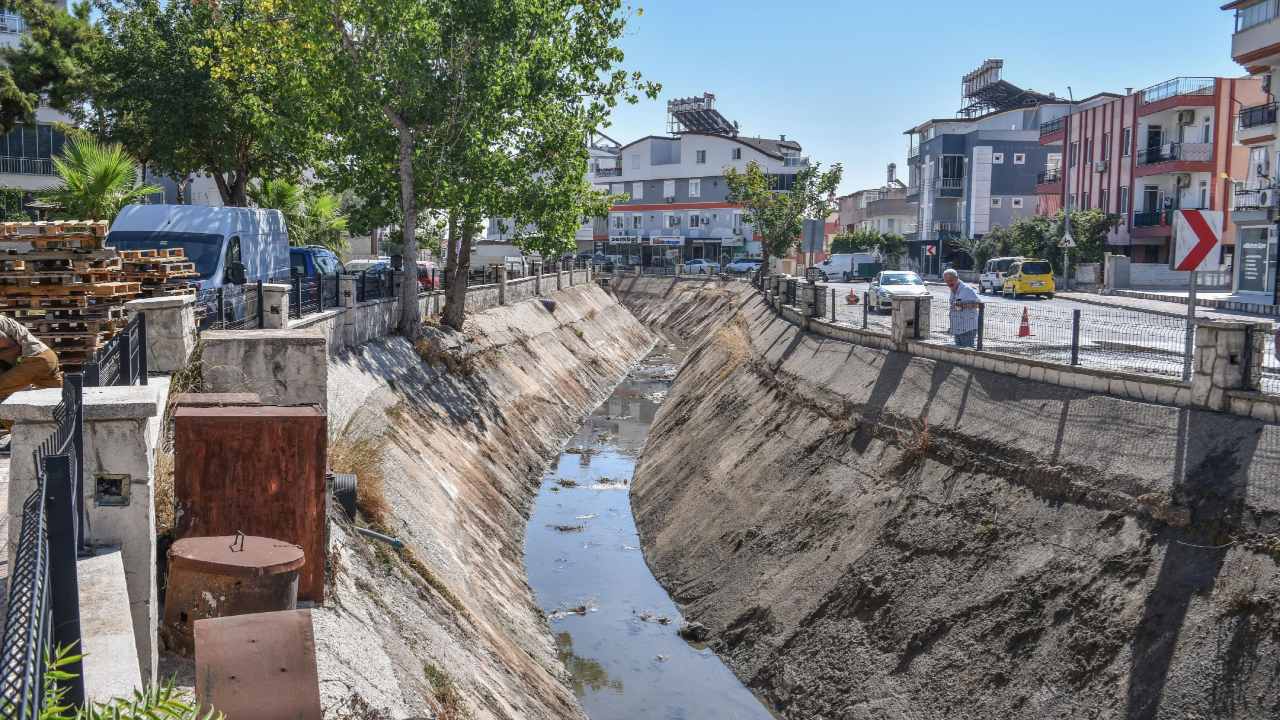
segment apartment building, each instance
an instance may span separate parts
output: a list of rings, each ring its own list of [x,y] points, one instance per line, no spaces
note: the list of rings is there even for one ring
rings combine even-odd
[[[907,201],[908,187],[897,176],[897,165],[891,162],[886,169],[886,183],[881,187],[862,190],[837,198],[836,224],[843,232],[861,229],[878,231],[883,234],[904,234],[915,231],[916,208]]]
[[[1280,218],[1280,183],[1273,176],[1280,164],[1280,127],[1277,123],[1277,107],[1272,90],[1276,72],[1280,69],[1280,0],[1241,0],[1222,6],[1235,14],[1235,26],[1232,40],[1232,58],[1260,81],[1261,99],[1240,104],[1235,124],[1237,141],[1247,154],[1244,176],[1232,176],[1236,181],[1233,218],[1236,225],[1236,249],[1234,287],[1235,294],[1248,301],[1280,305],[1280,263],[1277,246],[1277,222]]]
[[[1231,218],[1233,187],[1229,178],[1242,177],[1247,167],[1247,151],[1233,146],[1235,131],[1233,108],[1261,101],[1261,82],[1250,78],[1177,77],[1124,96],[1106,93],[1079,102],[1069,115],[1041,126],[1041,144],[1051,150],[1038,178],[1039,212],[1051,215],[1068,204],[1076,210],[1100,209],[1121,219],[1106,241],[1110,247],[1142,263],[1168,263],[1171,250],[1174,211],[1184,208],[1224,211],[1224,263],[1229,265],[1236,234]]]
[[[797,172],[809,163],[799,143],[781,134],[777,139],[740,135],[737,126],[714,109],[715,96],[709,93],[697,97],[673,100],[668,103],[668,135],[649,135],[620,147],[618,175],[610,177],[609,190],[628,199],[611,207],[607,242],[596,242],[596,251],[624,258],[625,262],[644,265],[666,265],[685,260],[703,258],[721,262],[741,256],[759,257],[763,251],[740,207],[728,201],[728,188],[723,176],[728,167],[744,170],[753,160],[765,170],[778,190],[790,190]]]
[[[29,202],[40,191],[46,190],[58,184],[51,160],[61,154],[66,140],[64,133],[58,129],[57,124],[71,122],[69,117],[42,104],[37,110],[34,124],[20,124],[8,133],[0,137],[0,189],[21,191],[24,203]],[[23,17],[11,8],[0,10],[0,47],[17,47],[27,30]],[[19,207],[4,207],[4,212],[10,218],[25,211]],[[65,10],[66,0],[55,0],[54,5]]]

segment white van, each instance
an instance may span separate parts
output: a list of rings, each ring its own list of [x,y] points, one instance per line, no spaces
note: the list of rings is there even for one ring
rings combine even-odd
[[[1009,269],[1012,264],[1023,259],[1021,256],[991,258],[987,261],[979,276],[979,293],[995,293],[1003,291],[1004,280]]]
[[[199,275],[200,289],[205,289],[259,282],[290,282],[289,241],[284,217],[280,211],[248,208],[186,205],[148,204],[126,206],[111,225],[105,244],[118,250],[140,250],[182,248]]]
[[[833,254],[814,268],[822,280],[827,281],[848,282],[858,277],[857,272],[859,266],[878,263],[879,259],[875,255],[868,253],[846,253],[844,254]],[[867,276],[874,276],[878,269]]]

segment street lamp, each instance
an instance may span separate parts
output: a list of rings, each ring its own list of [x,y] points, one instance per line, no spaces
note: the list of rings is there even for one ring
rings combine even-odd
[[[1064,235],[1060,244],[1063,251],[1063,278],[1066,289],[1070,290],[1069,259],[1069,252],[1074,243],[1070,230],[1071,226],[1071,215],[1072,195],[1070,185],[1070,172],[1064,182],[1064,186],[1067,190],[1064,217]],[[1067,143],[1068,157],[1072,157],[1070,149],[1072,126],[1071,122],[1074,100],[1072,88],[1068,85],[1069,100],[1065,139]],[[1083,162],[1084,158],[1076,157],[1076,162]]]

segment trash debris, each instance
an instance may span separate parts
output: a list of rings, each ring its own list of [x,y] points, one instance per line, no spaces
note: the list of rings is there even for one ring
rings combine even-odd
[[[596,514],[593,513],[589,514],[575,516],[575,519],[580,520],[587,520],[595,518]]]
[[[573,532],[580,532],[585,529],[583,525],[550,525],[551,528],[557,531],[566,533]]]
[[[560,478],[555,481],[557,485],[567,488],[578,487],[578,482],[574,480],[566,478]]]
[[[680,637],[688,641],[697,642],[704,642],[710,638],[710,630],[703,624],[696,622],[682,624],[677,633]]]

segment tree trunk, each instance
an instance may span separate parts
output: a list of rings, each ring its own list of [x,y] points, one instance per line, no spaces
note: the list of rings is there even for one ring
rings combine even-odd
[[[449,215],[448,226],[446,272],[447,279],[446,300],[442,320],[446,326],[461,332],[465,319],[465,300],[467,288],[466,283],[469,272],[470,246],[466,223],[457,209],[451,209]]]
[[[212,173],[216,185],[219,191],[221,200],[225,207],[244,207],[248,206],[247,185],[249,174],[246,170],[241,169],[236,171],[229,182],[224,173],[218,172]]]
[[[399,144],[399,167],[402,213],[402,246],[401,250],[403,279],[400,290],[400,302],[401,308],[399,333],[411,341],[417,338],[421,321],[418,303],[417,247],[416,232],[418,217],[413,161],[414,140],[410,129],[402,123],[398,128]]]

